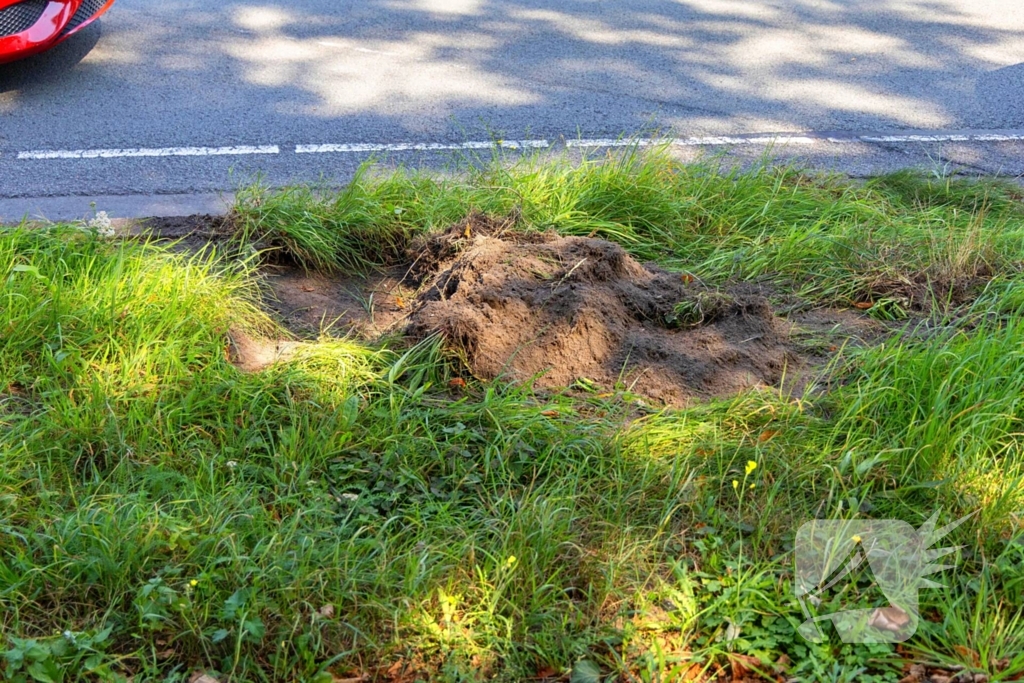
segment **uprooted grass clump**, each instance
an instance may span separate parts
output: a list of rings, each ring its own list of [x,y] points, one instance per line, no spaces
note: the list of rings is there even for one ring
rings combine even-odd
[[[735,304],[735,299],[727,293],[716,290],[698,291],[689,296],[685,297],[675,305],[667,318],[669,324],[684,327],[695,327],[718,320],[727,310]]]
[[[617,396],[593,393],[580,397],[462,379],[435,343],[398,351],[329,338],[305,344],[301,354],[251,374],[232,365],[228,332],[282,336],[261,311],[252,267],[208,251],[188,256],[151,243],[116,242],[68,228],[2,230],[0,239],[0,635],[11,680],[187,680],[200,669],[222,680],[505,680],[613,677],[638,681],[737,675],[839,681],[896,681],[913,659],[948,673],[955,664],[1006,681],[1023,674],[1024,551],[1017,521],[1023,504],[1024,346],[1020,207],[1001,185],[882,179],[863,185],[783,171],[720,174],[709,167],[682,167],[656,155],[602,163],[494,168],[457,180],[405,174],[360,180],[339,199],[295,191],[253,194],[237,213],[264,241],[299,217],[329,244],[319,257],[334,268],[394,259],[411,237],[449,226],[474,208],[497,215],[520,213],[526,228],[601,236],[704,284],[751,278],[793,284],[796,295],[842,306],[892,293],[895,282],[925,283],[933,317],[928,334],[897,334],[876,347],[842,350],[828,373],[829,392],[798,400],[766,390],[643,416]],[[979,510],[947,543],[964,545],[945,591],[923,590],[921,630],[907,645],[810,644],[796,633],[805,616],[793,598],[791,549],[796,528],[810,518],[899,518],[919,527],[937,508],[945,522]],[[870,592],[856,582],[822,600],[821,612],[870,605]],[[963,280],[966,303],[949,286]],[[291,256],[319,267],[293,245]]]

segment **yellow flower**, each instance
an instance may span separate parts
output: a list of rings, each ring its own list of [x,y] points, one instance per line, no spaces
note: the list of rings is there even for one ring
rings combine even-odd
[[[861,536],[857,535],[854,535],[851,540],[856,544],[861,544],[862,540]]]
[[[756,484],[755,483],[751,483],[749,487],[750,489],[754,489],[756,486]]]
[[[732,483],[734,490],[738,488],[739,484],[739,483],[737,480],[733,480]]]
[[[510,556],[507,560],[507,567],[511,568],[511,567],[515,565],[517,561],[517,558],[513,555],[514,556]]]
[[[758,466],[756,461],[751,460],[747,462],[745,469],[745,474],[749,476]]]
[[[195,587],[198,585],[198,581],[194,579],[190,581],[190,585],[191,587]]]

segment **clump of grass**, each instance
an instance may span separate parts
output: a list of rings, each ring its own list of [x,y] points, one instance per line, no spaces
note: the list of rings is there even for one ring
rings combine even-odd
[[[393,260],[403,253],[413,229],[402,217],[403,209],[397,206],[388,208],[386,197],[382,197],[379,187],[368,186],[364,179],[365,167],[343,191],[331,191],[324,188],[297,186],[272,191],[258,183],[239,191],[232,221],[238,228],[236,238],[239,242],[289,258],[308,270],[362,272],[376,265]],[[389,215],[380,216],[390,209]]]
[[[836,430],[842,435],[843,446],[890,462],[889,470],[897,488],[910,487],[923,482],[950,482],[949,494],[962,510],[982,509],[992,516],[989,525],[1008,520],[1024,501],[1021,495],[1024,460],[1019,439],[1024,413],[1022,401],[1024,362],[1020,344],[1024,331],[1016,318],[1000,323],[985,323],[972,330],[950,330],[924,341],[894,339],[883,346],[853,353],[847,369],[851,383],[830,398],[840,407]]]
[[[674,307],[668,323],[686,328],[690,328],[713,322],[722,316],[736,302],[733,298],[724,292],[710,290],[696,292],[693,296],[677,303]]]

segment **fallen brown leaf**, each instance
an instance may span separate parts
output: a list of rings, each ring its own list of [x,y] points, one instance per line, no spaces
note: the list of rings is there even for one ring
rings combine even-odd
[[[750,673],[754,673],[761,664],[760,659],[749,655],[733,654],[729,656],[731,666],[732,681],[740,681],[746,678]]]
[[[703,673],[704,673],[703,667],[698,664],[692,664],[689,668],[683,675],[682,680],[688,682],[701,681],[705,680]]]
[[[404,660],[399,659],[390,666],[387,670],[386,675],[393,678],[399,675],[404,669]]]
[[[919,683],[924,680],[927,673],[925,667],[919,664],[914,664],[910,666],[908,674],[904,678],[900,679],[899,683]]]
[[[977,667],[979,664],[979,657],[978,653],[962,645],[957,645],[952,649],[962,657],[969,660],[973,666]]]

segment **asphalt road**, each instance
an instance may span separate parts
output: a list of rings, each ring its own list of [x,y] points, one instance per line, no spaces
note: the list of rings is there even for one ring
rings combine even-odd
[[[101,22],[49,54],[0,68],[0,217],[30,206],[59,206],[45,197],[78,196],[125,204],[125,197],[207,197],[262,173],[269,183],[346,178],[370,152],[398,162],[440,164],[450,157],[451,150],[403,150],[404,143],[450,146],[492,140],[548,142],[556,151],[566,142],[658,133],[700,139],[679,149],[686,156],[720,149],[708,136],[810,133],[809,139],[778,145],[781,154],[859,174],[914,164],[974,172],[1024,174],[1024,3],[1016,0],[247,0],[219,3],[194,0],[121,0]],[[726,143],[738,156],[760,154],[764,145]],[[906,137],[907,132],[940,136],[932,141]]]

